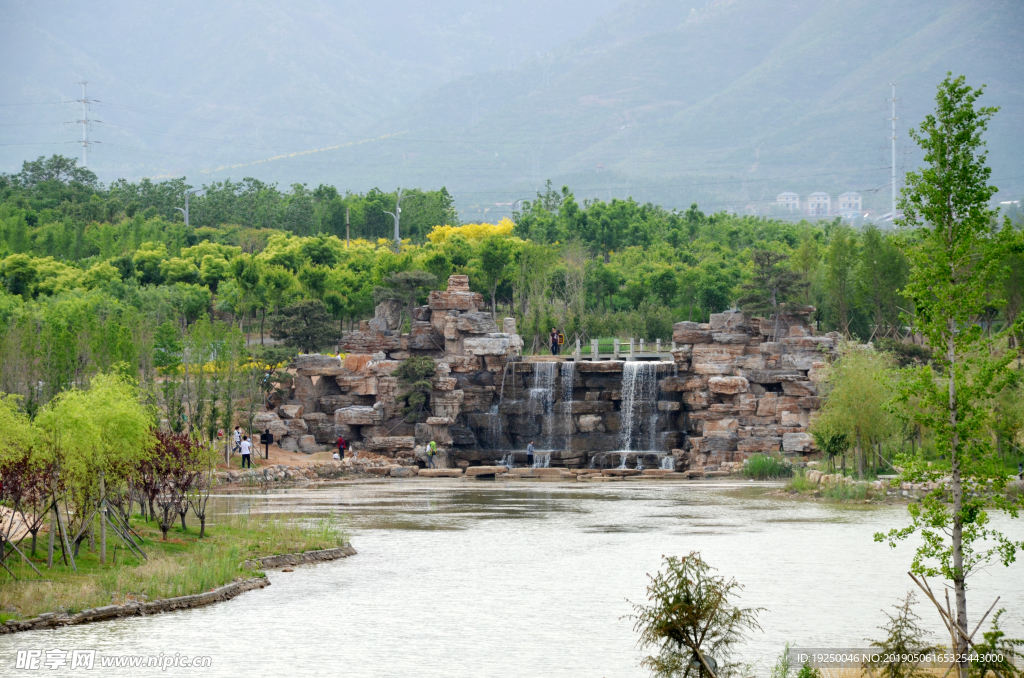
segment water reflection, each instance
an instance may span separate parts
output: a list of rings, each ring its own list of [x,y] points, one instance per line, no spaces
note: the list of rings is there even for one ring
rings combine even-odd
[[[360,555],[343,561],[270,574],[273,585],[212,608],[0,638],[0,663],[6,676],[17,648],[93,648],[112,654],[173,652],[213,656],[214,666],[202,676],[298,676],[328,674],[350,676],[642,676],[626,599],[643,600],[647,572],[656,570],[662,555],[700,550],[708,561],[745,585],[744,603],[769,609],[761,618],[765,632],[750,639],[744,658],[768,662],[787,641],[807,645],[860,645],[884,619],[880,613],[907,590],[911,548],[890,549],[871,540],[873,531],[904,523],[905,511],[899,507],[834,506],[766,497],[763,486],[635,483],[573,484],[412,480],[329,485],[216,497],[215,514],[245,511],[294,515],[342,515]],[[971,592],[974,609],[987,606],[997,592],[1010,609],[1005,627],[1020,636],[1024,581],[1018,564],[1013,570],[994,566],[976,577]],[[923,605],[918,612],[938,635],[938,622]],[[1007,529],[1021,538],[1020,523]]]

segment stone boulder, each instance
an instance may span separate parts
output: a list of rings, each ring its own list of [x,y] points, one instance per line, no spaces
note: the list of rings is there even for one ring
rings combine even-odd
[[[733,330],[747,327],[749,323],[744,315],[741,311],[731,310],[720,313],[710,314],[710,324],[713,331]]]
[[[482,311],[466,312],[457,318],[456,325],[456,329],[460,331],[475,334],[499,333],[499,328],[489,312]]]
[[[335,411],[334,415],[335,425],[342,425],[357,426],[364,425],[375,425],[381,423],[383,418],[382,411],[373,407],[363,406],[353,406],[342,408]]]
[[[594,432],[604,432],[603,417],[599,415],[580,415],[578,423],[578,430],[585,433]]]
[[[373,359],[371,355],[364,353],[352,353],[347,355],[343,363],[345,370],[352,373],[361,373]]]
[[[391,466],[389,472],[390,477],[399,478],[406,478],[416,476],[419,470],[418,467],[412,466]]]
[[[277,439],[277,444],[282,450],[297,452],[299,448],[298,445],[298,437],[287,435]]]
[[[306,422],[301,419],[287,419],[283,421],[288,430],[288,434],[294,436],[300,436],[308,434],[308,428]]]
[[[711,377],[708,381],[708,388],[713,393],[720,394],[733,395],[749,391],[749,384],[748,380],[742,377],[730,376],[732,377],[721,376]]]
[[[511,344],[509,338],[502,336],[470,337],[463,340],[463,348],[468,353],[477,356],[502,356],[508,354]]]
[[[673,341],[683,344],[703,344],[712,342],[712,332],[701,329],[700,324],[695,322],[684,321],[673,324]]]
[[[336,376],[342,373],[343,369],[342,362],[338,357],[326,355],[314,354],[308,355],[300,355],[295,358],[293,362],[298,374],[305,376]]]
[[[313,435],[303,435],[298,438],[298,450],[304,453],[309,454],[321,451],[322,447],[317,442]]]
[[[782,437],[782,447],[784,452],[788,454],[794,454],[812,452],[815,448],[814,441],[812,436],[806,433],[784,433]]]
[[[815,396],[817,392],[816,388],[816,384],[810,381],[782,381],[783,392],[788,396],[798,397]]]
[[[374,452],[395,454],[400,450],[411,450],[415,448],[415,436],[385,436],[383,437],[374,437],[368,438],[365,442],[366,449]]]
[[[446,310],[475,311],[486,306],[483,297],[480,293],[474,293],[469,290],[469,280],[467,275],[453,275],[449,277],[447,291],[430,291],[428,298],[428,304],[431,310]]]
[[[469,447],[479,445],[475,435],[471,429],[466,427],[451,427],[449,430],[453,444],[458,446]]]
[[[301,405],[283,405],[279,408],[282,419],[298,419],[302,417],[304,412],[304,407]]]
[[[258,428],[266,427],[273,423],[281,421],[278,414],[272,411],[260,411],[255,414],[253,419],[254,425]]]

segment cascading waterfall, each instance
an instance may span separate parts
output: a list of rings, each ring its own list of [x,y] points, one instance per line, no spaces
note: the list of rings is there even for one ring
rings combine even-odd
[[[508,468],[514,468],[515,464],[514,455],[512,452],[509,452],[503,456],[499,462],[499,465],[504,466]]]
[[[655,362],[627,361],[623,367],[622,403],[621,407],[623,451],[634,451],[634,438],[641,446],[641,434],[644,433],[642,423],[645,410],[649,413],[646,440],[647,449],[652,450],[656,447],[655,442],[657,415],[657,372],[659,363]],[[625,468],[625,454],[623,454],[622,468]]]
[[[551,454],[535,454],[534,459],[533,468],[549,468],[550,464]]]
[[[553,414],[555,397],[554,390],[556,367],[556,362],[539,362],[534,364],[534,377],[532,387],[528,389],[529,413],[539,409],[541,417]],[[545,436],[543,440],[543,447],[550,449],[550,436]],[[539,407],[533,404],[539,402]]]
[[[660,467],[661,469],[666,470],[675,471],[675,459],[672,455],[667,455],[661,458]]]
[[[503,443],[502,437],[503,431],[500,410],[501,405],[504,399],[506,374],[507,375],[514,363],[506,363],[503,370],[501,384],[498,401],[492,405],[489,411],[490,416],[490,426],[488,434],[490,438],[492,447],[500,447]],[[514,396],[514,386],[515,374],[512,370],[512,380],[511,389]]]
[[[560,372],[561,382],[561,405],[563,413],[561,420],[561,427],[564,432],[563,439],[562,448],[565,449],[569,448],[572,426],[572,410],[573,394],[575,374],[575,362],[571,361],[566,361],[561,364]]]

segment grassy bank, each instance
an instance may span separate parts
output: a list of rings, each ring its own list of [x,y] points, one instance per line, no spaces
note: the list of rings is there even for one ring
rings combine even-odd
[[[8,556],[6,563],[17,577],[16,582],[0,567],[0,623],[10,619],[30,618],[45,612],[64,612],[72,614],[85,609],[137,600],[152,600],[192,594],[213,589],[240,578],[259,576],[259,571],[243,568],[243,561],[266,556],[338,547],[346,542],[345,536],[336,523],[325,519],[311,523],[286,516],[262,516],[236,515],[208,528],[205,538],[199,539],[197,529],[172,528],[165,542],[155,524],[134,519],[133,527],[143,539],[148,560],[141,561],[128,552],[118,538],[108,533],[108,565],[99,565],[98,534],[96,550],[92,552],[84,542],[76,559],[77,573],[59,561],[60,549],[55,547],[54,568],[46,569],[45,534],[40,537],[36,557],[31,559],[46,579],[42,580],[15,554]],[[20,548],[27,554],[30,540],[25,540]]]

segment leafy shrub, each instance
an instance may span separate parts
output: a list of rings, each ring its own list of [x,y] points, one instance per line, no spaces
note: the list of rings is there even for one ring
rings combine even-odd
[[[744,475],[752,479],[764,480],[774,478],[789,477],[793,474],[791,466],[785,464],[777,458],[766,455],[754,454],[748,461],[744,468]]]

